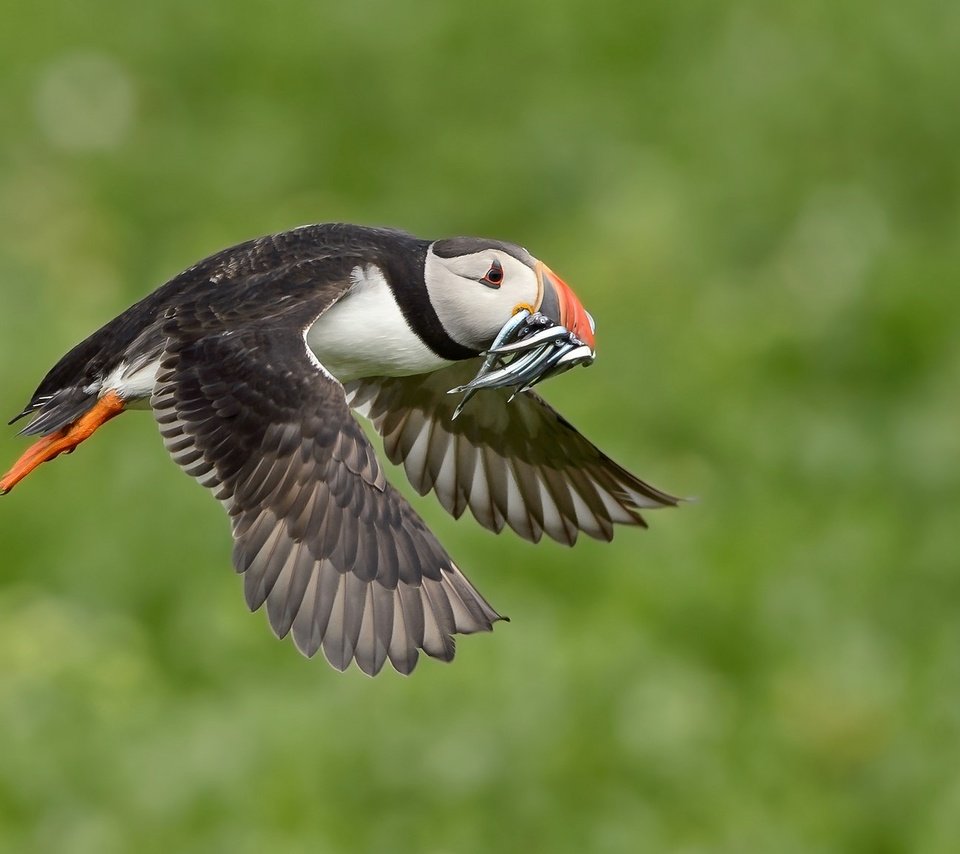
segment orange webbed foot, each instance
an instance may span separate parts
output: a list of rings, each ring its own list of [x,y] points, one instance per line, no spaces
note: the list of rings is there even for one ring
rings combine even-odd
[[[53,459],[63,453],[72,453],[78,445],[88,438],[101,426],[124,410],[124,401],[115,392],[111,391],[99,398],[92,407],[73,423],[41,439],[29,448],[0,480],[0,495],[8,493],[12,488],[42,463]]]

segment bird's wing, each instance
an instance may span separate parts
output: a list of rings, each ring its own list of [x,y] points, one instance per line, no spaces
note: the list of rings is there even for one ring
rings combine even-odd
[[[344,670],[354,658],[365,673],[377,674],[387,659],[403,674],[412,671],[420,650],[447,661],[454,656],[453,634],[489,630],[499,617],[461,573],[410,505],[385,479],[372,447],[346,405],[343,387],[325,371],[305,345],[305,331],[348,286],[350,275],[334,275],[328,262],[297,263],[279,273],[281,291],[236,293],[234,303],[183,305],[169,316],[164,330],[167,341],[151,403],[168,451],[183,469],[212,491],[230,513],[234,539],[233,564],[243,576],[247,603],[253,611],[264,605],[276,635],[292,634],[296,646],[309,657],[321,647],[332,666]]]
[[[377,377],[346,384],[348,402],[355,410],[370,418],[384,439],[385,450],[392,463],[402,463],[409,480],[421,495],[433,489],[444,508],[458,519],[467,507],[481,524],[498,533],[506,524],[526,539],[537,542],[544,533],[562,543],[572,545],[581,531],[597,539],[612,540],[614,523],[646,526],[639,509],[677,505],[679,500],[642,481],[611,460],[534,392],[522,393],[508,404],[509,390],[484,390],[453,420],[453,412],[460,397],[446,393],[469,380],[477,372],[479,360],[470,360],[427,375],[393,378]]]

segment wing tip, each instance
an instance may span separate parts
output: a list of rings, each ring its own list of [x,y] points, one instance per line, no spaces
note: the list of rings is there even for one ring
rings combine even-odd
[[[496,611],[476,590],[454,563],[440,571],[440,579],[416,586],[408,585],[408,595],[420,600],[426,623],[422,638],[419,631],[404,620],[395,627],[391,625],[391,635],[368,647],[361,644],[326,643],[326,635],[320,638],[315,632],[305,636],[296,631],[296,620],[288,622],[283,614],[274,613],[268,621],[273,634],[280,639],[290,636],[296,649],[307,659],[313,659],[322,649],[325,661],[337,672],[346,672],[355,661],[358,670],[369,678],[377,677],[388,661],[394,670],[402,676],[410,676],[419,662],[421,651],[429,658],[446,663],[453,661],[457,651],[457,636],[492,631],[497,621],[510,622],[509,618]]]

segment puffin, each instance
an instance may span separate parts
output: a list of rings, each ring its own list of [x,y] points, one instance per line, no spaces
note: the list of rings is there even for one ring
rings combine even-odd
[[[390,462],[400,465],[418,494],[432,493],[456,519],[468,510],[482,526],[499,534],[506,527],[535,544],[544,536],[571,546],[581,533],[609,542],[617,524],[647,527],[640,511],[678,505],[679,500],[636,477],[600,451],[531,388],[546,377],[594,359],[594,321],[565,281],[518,244],[471,237],[424,240],[399,230],[325,222],[254,239],[220,251],[183,271],[71,349],[46,375],[27,405],[10,423],[31,417],[21,434],[40,437],[0,479],[0,494],[6,494],[43,462],[73,451],[106,422],[130,409],[151,410],[171,458],[221,502],[232,524],[233,562],[251,612],[264,607],[272,630],[310,658],[320,650],[334,669],[345,670],[354,660],[362,672],[375,676],[388,662],[403,675],[412,672],[420,653],[449,662],[455,655],[455,635],[487,631],[502,617],[473,586],[408,501],[391,484],[354,412],[372,422]]]

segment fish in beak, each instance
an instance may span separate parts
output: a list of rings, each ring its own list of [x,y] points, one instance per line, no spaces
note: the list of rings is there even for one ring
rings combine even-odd
[[[526,391],[549,377],[557,375],[577,365],[589,365],[595,360],[595,325],[593,319],[567,284],[543,263],[538,261],[536,267],[540,296],[534,313],[522,306],[500,330],[477,375],[468,384],[451,389],[449,393],[464,393],[453,415],[455,419],[473,395],[483,388],[514,388],[514,395]]]

